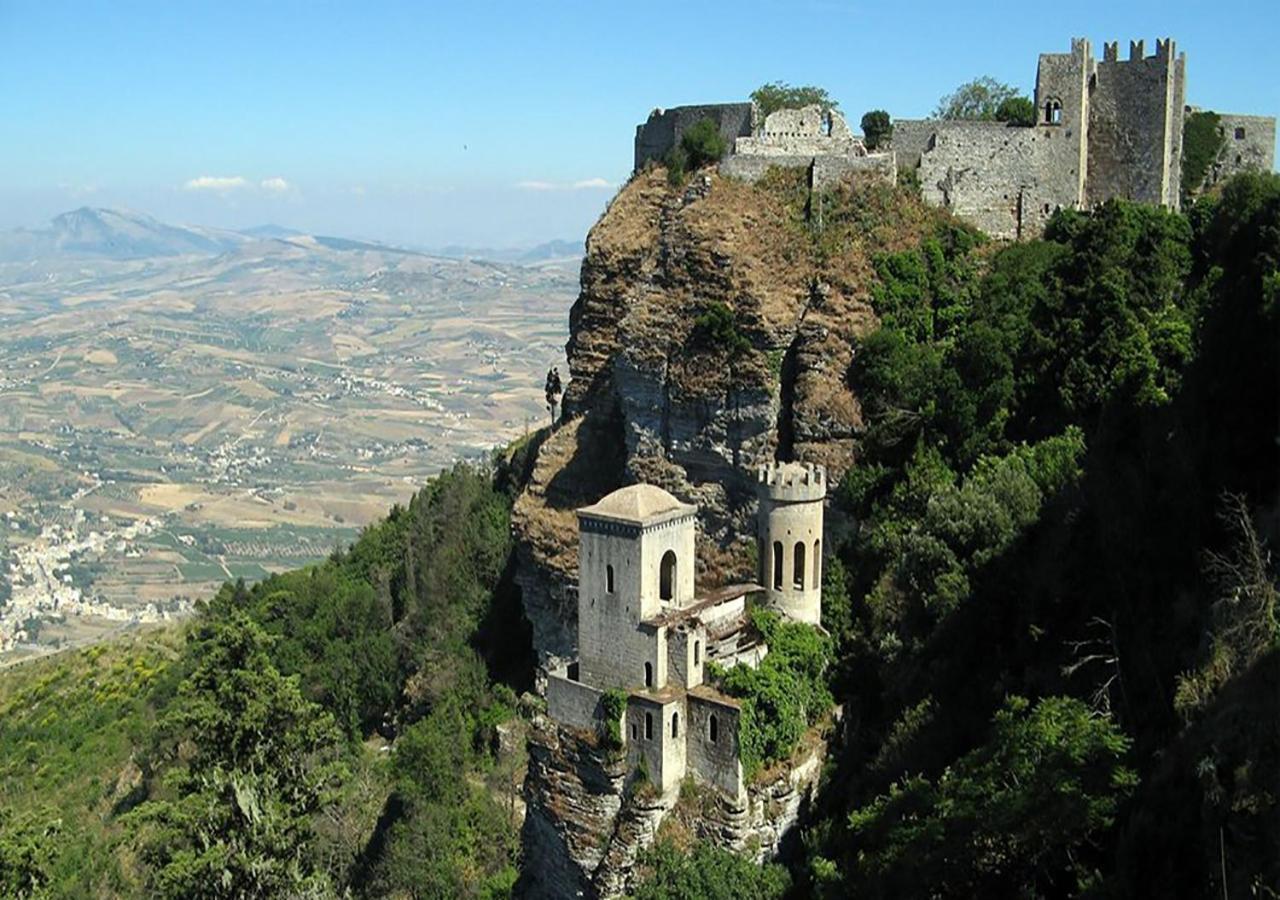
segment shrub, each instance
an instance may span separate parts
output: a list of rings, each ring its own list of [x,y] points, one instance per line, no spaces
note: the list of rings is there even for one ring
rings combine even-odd
[[[763,85],[751,93],[751,99],[755,104],[759,114],[762,118],[780,109],[796,109],[811,105],[818,105],[826,108],[835,109],[839,106],[829,95],[826,89],[814,86],[792,86],[779,81]]]
[[[681,139],[680,148],[685,154],[688,168],[696,169],[719,160],[723,157],[727,149],[725,140],[715,122],[708,118],[703,118],[686,130]]]
[[[620,689],[611,689],[602,696],[601,703],[604,716],[602,737],[608,744],[611,749],[618,749],[622,746],[621,725],[621,720],[626,708],[627,698],[626,692]]]
[[[724,348],[732,356],[738,356],[750,350],[752,346],[751,341],[739,331],[734,311],[722,302],[717,301],[707,305],[703,313],[695,319],[692,335],[692,344],[705,348]]]

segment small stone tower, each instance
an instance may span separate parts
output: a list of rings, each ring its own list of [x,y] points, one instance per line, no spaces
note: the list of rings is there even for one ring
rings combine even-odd
[[[811,624],[820,624],[821,608],[823,515],[826,486],[825,467],[792,463],[777,463],[760,468],[757,475],[759,500],[758,523],[760,574],[768,603],[792,619]]]

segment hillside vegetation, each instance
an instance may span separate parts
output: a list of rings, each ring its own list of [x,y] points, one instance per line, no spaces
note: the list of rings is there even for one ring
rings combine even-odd
[[[569,408],[589,412],[484,468],[457,466],[324,563],[217,593],[188,626],[24,666],[0,679],[0,894],[19,896],[507,896],[521,863],[513,813],[520,754],[497,751],[499,730],[519,729],[515,692],[528,685],[531,645],[513,579],[512,498],[522,492],[527,529],[541,521],[547,554],[572,538],[567,516],[576,491],[603,487],[636,460],[590,458],[591,441],[619,456],[629,452],[602,418],[629,415],[610,405],[610,298],[635,305],[628,328],[690,296],[679,365],[723,377],[798,385],[773,438],[780,455],[829,460],[842,479],[832,499],[823,607],[828,638],[790,633],[765,616],[781,652],[762,672],[721,675],[751,709],[749,765],[768,765],[833,700],[843,705],[849,740],[835,752],[791,870],[747,868],[726,850],[660,845],[645,857],[638,897],[1270,896],[1280,891],[1280,671],[1273,548],[1279,531],[1280,177],[1242,175],[1182,214],[1120,202],[1055,216],[1043,240],[998,246],[898,188],[841,188],[813,197],[784,175],[755,186],[710,184],[708,196],[679,207],[663,173],[642,173],[597,230],[572,344],[593,363],[576,369]],[[632,272],[670,290],[626,300],[603,246],[629,208],[660,210],[634,241],[637,255],[664,229],[715,227],[724,247],[769,238],[786,257],[744,275],[693,241]],[[798,340],[789,322],[775,270],[813,300]],[[679,258],[733,287],[735,303],[709,304],[710,279],[671,280]],[[839,389],[845,418],[815,410]],[[724,502],[719,525],[726,533],[740,511]],[[771,353],[797,339],[776,368]]]

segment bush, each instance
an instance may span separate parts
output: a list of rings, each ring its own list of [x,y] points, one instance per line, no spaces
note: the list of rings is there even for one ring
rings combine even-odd
[[[867,149],[875,149],[888,144],[892,137],[893,127],[889,114],[883,110],[872,110],[863,115],[860,123]]]
[[[604,716],[602,736],[611,749],[618,749],[622,747],[621,720],[626,710],[627,696],[626,692],[620,689],[612,689],[605,692],[601,700],[602,709]]]
[[[826,89],[814,86],[792,86],[779,81],[763,85],[751,93],[751,99],[756,105],[759,116],[763,118],[780,109],[796,109],[812,105],[817,105],[831,109],[838,109],[838,104],[831,99]]]
[[[739,331],[735,314],[726,304],[717,301],[708,305],[703,313],[695,319],[692,335],[692,341],[695,346],[706,348],[723,348],[732,356],[738,356],[752,349],[751,341]]]
[[[681,139],[680,149],[684,152],[688,168],[695,170],[711,163],[719,161],[724,155],[727,149],[726,142],[715,122],[708,118],[703,118],[685,131]]]

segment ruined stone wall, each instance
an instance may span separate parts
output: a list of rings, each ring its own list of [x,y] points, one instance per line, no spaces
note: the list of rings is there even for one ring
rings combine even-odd
[[[1270,117],[1229,114],[1219,114],[1223,138],[1223,143],[1218,155],[1206,176],[1205,185],[1209,186],[1246,171],[1271,172],[1274,167],[1276,120]]]
[[[920,164],[922,154],[930,149],[936,132],[941,122],[934,119],[917,120],[904,119],[893,121],[893,130],[890,145],[895,154],[899,166],[911,169],[917,168]]]
[[[863,156],[793,156],[733,155],[722,161],[720,168],[721,174],[753,183],[763,177],[770,168],[806,168],[810,170],[812,186],[817,189],[829,187],[847,178],[867,178],[891,183],[896,176],[896,165],[894,156],[890,152]]]
[[[1174,57],[1173,41],[1158,41],[1156,56],[1146,57],[1143,41],[1131,42],[1129,60],[1117,60],[1110,44],[1096,68],[1096,82],[1089,102],[1088,166],[1086,186],[1086,202],[1093,205],[1115,197],[1177,208],[1179,200],[1183,98],[1178,92],[1185,89],[1185,73],[1178,75],[1184,60]]]
[[[601,700],[604,692],[587,684],[570,680],[564,672],[550,672],[548,676],[546,694],[548,714],[557,721],[570,727],[586,730],[593,730],[602,717]]]
[[[716,123],[724,140],[727,150],[731,150],[737,137],[751,135],[755,127],[754,106],[750,103],[732,103],[683,106],[667,109],[655,109],[644,124],[636,127],[634,168],[638,171],[649,161],[661,161],[680,141],[685,130],[704,118],[709,119]]]

